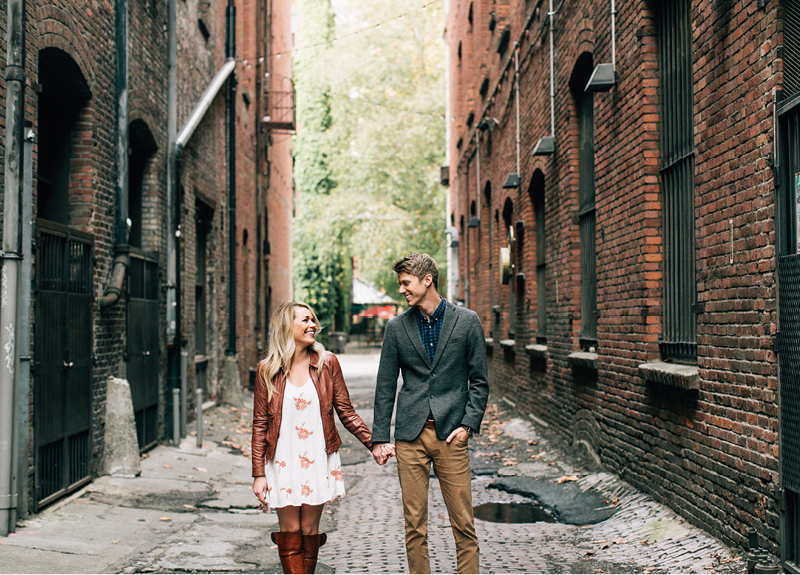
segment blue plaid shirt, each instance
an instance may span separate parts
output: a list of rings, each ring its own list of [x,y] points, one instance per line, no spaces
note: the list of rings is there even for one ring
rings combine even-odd
[[[418,327],[422,341],[428,356],[431,361],[434,359],[443,321],[443,317],[446,307],[446,300],[442,297],[440,303],[435,312],[430,317],[429,321],[420,310],[416,307],[416,315]]]

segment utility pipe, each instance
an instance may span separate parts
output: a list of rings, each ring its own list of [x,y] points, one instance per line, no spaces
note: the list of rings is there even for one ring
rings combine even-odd
[[[611,5],[611,9],[610,13],[611,17],[611,42],[612,64],[612,70],[616,73],[615,64],[615,13],[616,15],[614,0],[611,0],[610,5]]]
[[[550,52],[549,56],[550,64],[550,115],[551,137],[554,137],[554,64],[553,31],[553,18],[554,14],[553,9],[552,0],[549,0],[549,9],[548,13],[549,19],[549,44]]]
[[[128,72],[128,0],[117,0],[115,13],[116,85],[117,117],[117,144],[116,155],[117,167],[115,227],[115,255],[111,276],[102,296],[98,300],[100,307],[104,308],[114,304],[120,299],[126,271],[130,264],[129,248],[128,244],[130,227],[128,219],[129,207],[129,153]]]
[[[515,72],[515,110],[516,132],[516,172],[521,184],[520,163],[520,133],[519,110],[519,64],[518,60],[519,50],[518,46],[515,42],[514,58]]]
[[[32,262],[31,257],[22,258],[20,278],[19,306],[20,312],[18,333],[19,337],[19,372],[17,401],[19,417],[16,466],[17,472],[16,482],[12,486],[12,493],[18,492],[18,504],[16,508],[16,518],[25,519],[28,514],[27,488],[19,489],[18,485],[25,485],[25,479],[28,475],[28,444],[29,438],[28,427],[24,422],[29,421],[30,407],[30,383],[31,367],[30,344],[30,320],[31,298]],[[32,245],[32,153],[35,135],[32,129],[27,129],[24,142],[23,184],[21,232],[23,250]],[[10,517],[10,530],[14,531],[16,521]]]
[[[20,211],[23,144],[23,123],[25,80],[25,0],[7,0],[6,37],[7,50],[5,76],[6,85],[3,230],[2,239],[3,262],[0,274],[0,506],[0,536],[6,536],[13,527],[11,520],[17,506],[17,494],[11,490],[16,481],[15,454],[18,419],[15,400],[18,396],[18,357],[16,343],[18,320],[18,284],[22,251],[20,232],[21,215]]]
[[[236,240],[237,232],[236,217],[236,81],[234,76],[228,84],[228,143],[229,163],[228,167],[229,183],[229,282],[229,304],[228,308],[229,315],[228,346],[227,355],[236,355]],[[229,0],[227,10],[227,37],[226,56],[227,62],[235,65],[236,43],[235,29],[236,15],[234,0]]]
[[[167,340],[170,346],[174,346],[178,336],[177,327],[176,277],[178,265],[175,235],[177,223],[175,219],[177,187],[176,180],[176,140],[177,124],[176,69],[177,53],[176,30],[176,6],[177,0],[168,0],[167,53],[168,74],[167,78],[168,82],[167,151],[167,167],[166,171],[167,191],[167,232],[166,237],[167,263],[166,322]],[[169,373],[173,375],[177,361],[170,353],[169,358]]]

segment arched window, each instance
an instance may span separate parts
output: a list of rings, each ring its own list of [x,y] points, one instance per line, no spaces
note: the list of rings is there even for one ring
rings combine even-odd
[[[593,93],[583,91],[593,71],[593,59],[591,53],[585,52],[577,60],[570,79],[570,85],[577,109],[579,146],[579,216],[581,317],[580,348],[586,349],[597,345],[597,317],[596,240],[595,236],[596,226],[594,154],[594,120]]]

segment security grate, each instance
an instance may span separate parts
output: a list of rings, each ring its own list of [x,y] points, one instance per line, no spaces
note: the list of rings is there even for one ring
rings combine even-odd
[[[661,176],[663,205],[664,281],[663,311],[664,331],[660,349],[663,356],[678,361],[696,361],[696,314],[694,307],[696,299],[695,256],[695,202],[693,142],[693,99],[694,89],[692,73],[692,8],[690,0],[668,0],[660,3],[658,16],[659,36],[660,108],[661,128]]]
[[[792,254],[780,258],[778,263],[780,340],[779,354],[781,415],[781,433],[782,485],[796,493],[800,491],[800,254]]]
[[[783,4],[784,12],[784,64],[783,68],[784,78],[783,86],[784,96],[789,97],[800,92],[800,0],[785,0]]]
[[[93,285],[92,237],[61,225],[39,219],[39,241],[37,279],[35,363],[36,367],[35,403],[36,477],[38,491],[37,506],[42,506],[73,490],[89,479],[91,458],[92,339]]]

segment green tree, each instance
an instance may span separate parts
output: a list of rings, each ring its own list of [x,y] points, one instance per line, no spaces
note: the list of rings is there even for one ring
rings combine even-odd
[[[386,290],[389,295],[398,297],[392,263],[403,254],[417,250],[431,254],[440,264],[442,281],[445,276],[445,195],[438,182],[439,168],[445,161],[443,9],[439,1],[422,10],[424,0],[414,4],[360,0],[335,0],[335,28],[320,29],[318,20],[330,17],[327,0],[304,0],[298,4],[298,31],[303,31],[294,62],[298,96],[298,136],[295,142],[296,173],[301,205],[295,224],[295,285],[308,286],[338,277],[336,273],[317,277],[301,275],[312,269],[297,264],[308,257],[297,252],[311,248],[312,229],[321,226],[328,231],[315,237],[326,245],[314,247],[330,261],[347,263],[351,254],[357,258],[359,276]],[[314,22],[313,41],[306,31],[304,21]],[[306,110],[305,103],[314,100],[313,110]],[[305,133],[312,128],[317,132],[313,138]]]

